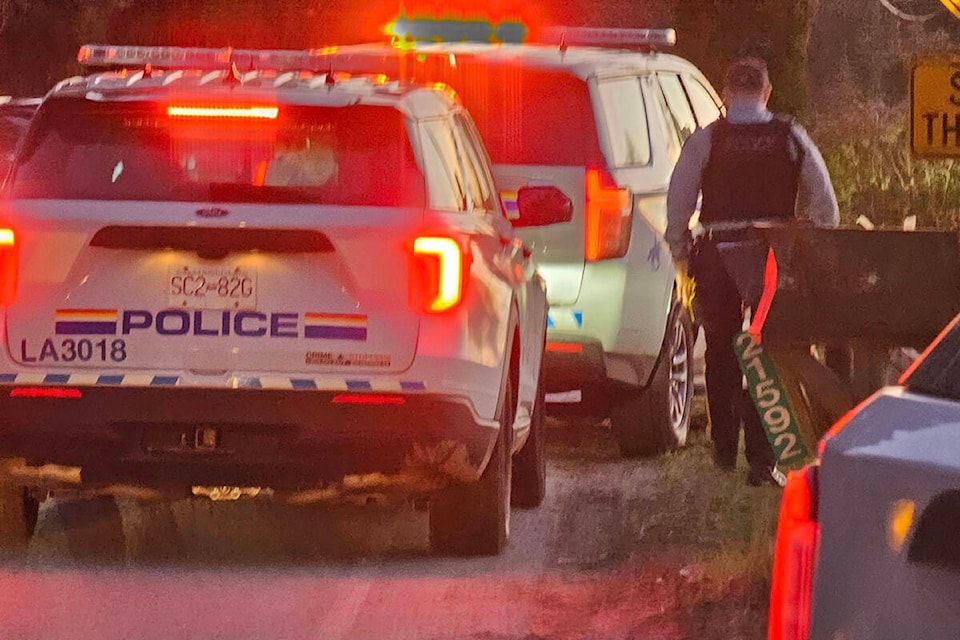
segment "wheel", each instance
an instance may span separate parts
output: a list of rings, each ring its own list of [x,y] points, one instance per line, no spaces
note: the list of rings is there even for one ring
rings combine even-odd
[[[613,407],[611,418],[621,453],[628,457],[650,455],[670,450],[685,444],[690,423],[694,386],[693,354],[694,344],[694,335],[689,316],[678,302],[672,307],[663,344],[649,384],[637,394]]]
[[[0,551],[9,551],[13,552],[25,550],[30,538],[33,534],[37,522],[39,507],[39,501],[29,495],[25,487],[3,482],[0,486]]]
[[[514,412],[513,381],[509,379],[501,390],[498,412],[500,425],[498,439],[490,460],[479,481],[470,483],[455,483],[431,497],[429,509],[429,531],[431,547],[436,553],[465,556],[495,555],[501,552],[506,545],[509,533],[509,521],[511,497],[511,468],[509,436],[512,430]]]
[[[545,389],[541,370],[536,398],[531,417],[530,433],[523,447],[513,457],[511,502],[513,507],[526,508],[536,508],[542,503],[546,492],[546,428],[544,419],[545,409]]]

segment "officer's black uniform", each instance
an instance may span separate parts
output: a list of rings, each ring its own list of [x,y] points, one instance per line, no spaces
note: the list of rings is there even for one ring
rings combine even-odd
[[[730,250],[731,259],[736,259],[736,243],[751,242],[754,238],[750,229],[710,231],[695,243],[690,258],[690,271],[696,282],[695,313],[705,332],[706,346],[706,387],[716,462],[720,467],[735,467],[741,419],[743,423],[747,459],[753,474],[765,474],[775,464],[774,456],[756,411],[742,386],[742,376],[733,346],[735,337],[742,329],[744,305],[755,304],[756,300],[744,300],[724,266],[719,252]],[[767,123],[732,124],[722,119],[713,125],[710,154],[701,181],[702,203],[700,221],[706,229],[729,227],[758,220],[794,220],[803,152],[793,136],[791,118],[776,116]]]

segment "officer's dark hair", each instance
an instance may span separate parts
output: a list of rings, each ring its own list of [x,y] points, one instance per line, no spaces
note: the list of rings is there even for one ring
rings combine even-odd
[[[767,88],[770,84],[766,63],[761,59],[754,57],[743,57],[733,61],[727,71],[724,82],[725,87],[732,90],[758,93]]]

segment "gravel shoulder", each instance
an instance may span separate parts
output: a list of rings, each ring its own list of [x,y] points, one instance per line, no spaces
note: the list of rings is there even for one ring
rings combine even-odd
[[[710,626],[710,613],[699,606],[698,587],[703,557],[693,552],[697,537],[677,536],[675,485],[668,483],[669,457],[643,461],[619,459],[610,428],[585,421],[551,421],[547,499],[541,509],[513,512],[511,545],[500,557],[473,559],[433,558],[428,553],[426,514],[407,506],[287,507],[259,501],[228,503],[186,501],[170,504],[120,502],[124,535],[119,544],[106,535],[95,503],[47,501],[27,558],[0,563],[0,638],[87,638],[354,638],[527,640],[711,638],[696,629]],[[700,523],[695,512],[686,521]]]

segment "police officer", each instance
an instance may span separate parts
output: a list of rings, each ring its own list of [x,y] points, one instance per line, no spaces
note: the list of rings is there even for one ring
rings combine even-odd
[[[704,329],[706,344],[706,385],[715,463],[727,471],[735,468],[742,419],[750,485],[781,483],[782,475],[776,470],[773,453],[757,413],[742,387],[742,377],[733,346],[734,336],[742,330],[745,302],[723,265],[720,252],[751,240],[750,226],[757,221],[784,221],[804,218],[818,225],[833,227],[838,223],[837,202],[823,158],[802,127],[786,116],[772,114],[766,107],[772,88],[765,63],[757,58],[736,59],[726,73],[723,94],[727,116],[692,134],[685,143],[671,179],[667,200],[668,220],[666,235],[682,284],[690,274],[695,281],[697,319]],[[706,232],[694,244],[688,226],[702,193],[700,221]]]

